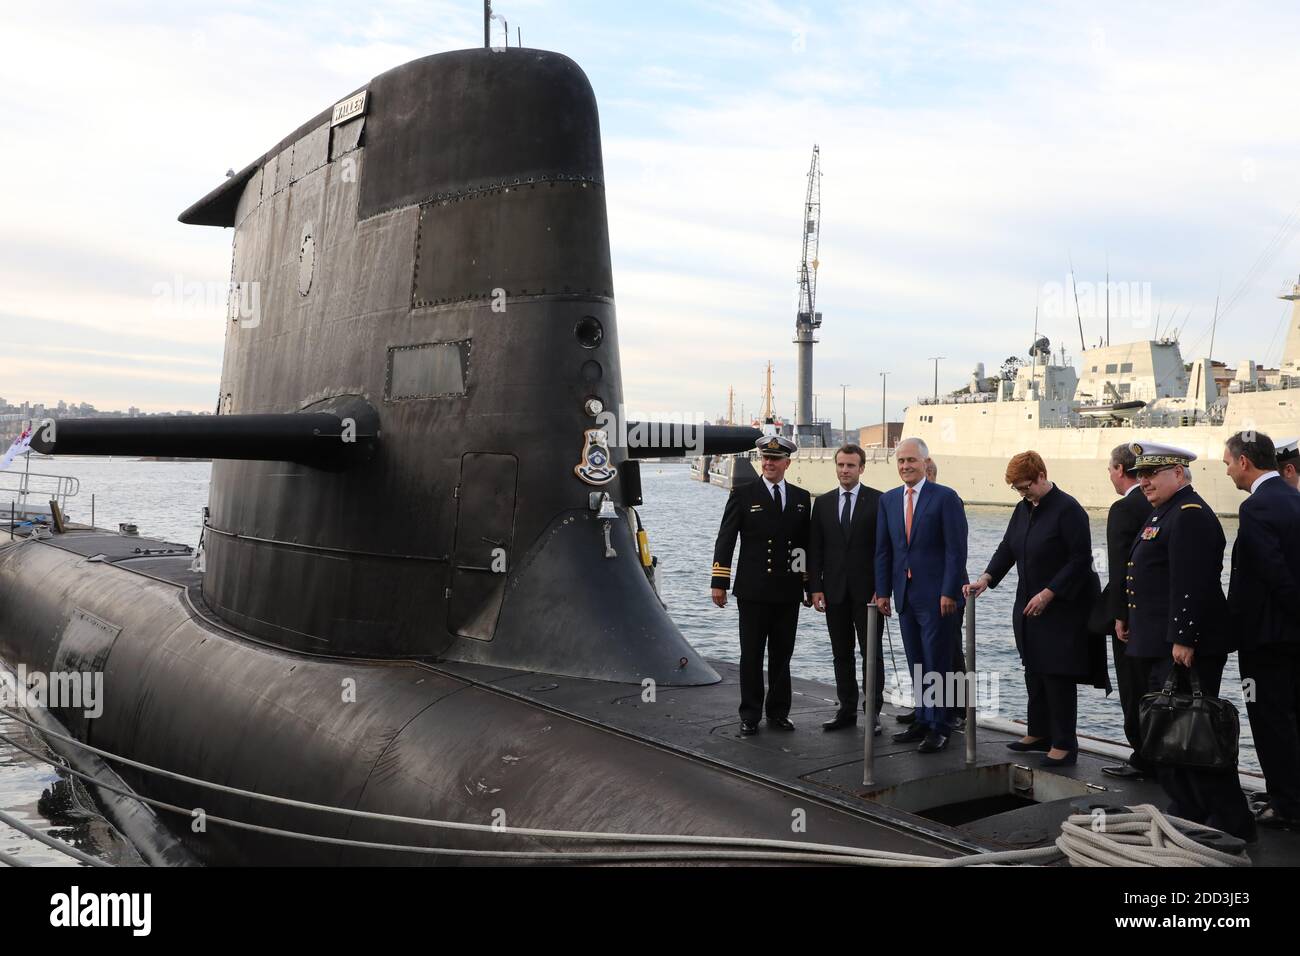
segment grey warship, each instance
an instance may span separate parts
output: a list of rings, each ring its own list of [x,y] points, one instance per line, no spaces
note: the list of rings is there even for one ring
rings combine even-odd
[[[795,733],[738,737],[736,667],[700,657],[659,602],[639,521],[638,457],[741,452],[759,436],[752,428],[706,428],[677,447],[612,445],[600,415],[623,402],[598,117],[594,92],[578,65],[556,52],[478,49],[428,56],[382,74],[314,117],[181,214],[182,223],[233,229],[232,304],[259,289],[257,310],[231,307],[216,417],[64,421],[32,442],[44,454],[204,456],[215,460],[201,558],[169,542],[84,527],[0,545],[0,659],[34,671],[102,671],[104,714],[52,710],[50,729],[115,757],[113,771],[131,793],[263,829],[239,829],[161,810],[154,862],[222,864],[395,864],[536,860],[565,851],[592,851],[591,860],[690,859],[682,849],[514,833],[520,829],[802,841],[940,860],[1051,845],[1065,817],[1097,807],[1163,802],[1153,784],[1103,782],[1104,744],[1054,773],[1015,764],[1003,746],[1021,731],[986,721],[970,764],[958,748],[925,758],[884,738],[865,786],[862,737],[807,730],[835,708],[834,687],[795,680]],[[1251,854],[1256,863],[1300,860],[1295,834],[1271,832]],[[476,825],[474,830],[416,827],[398,817]],[[79,748],[51,738],[75,765]]]

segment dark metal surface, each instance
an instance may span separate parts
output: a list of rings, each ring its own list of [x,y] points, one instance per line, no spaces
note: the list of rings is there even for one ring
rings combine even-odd
[[[336,806],[491,825],[500,810],[509,826],[797,838],[920,853],[952,854],[955,844],[871,818],[786,780],[738,767],[764,751],[717,735],[710,713],[723,704],[711,687],[660,689],[660,694],[695,694],[706,720],[691,723],[699,752],[660,744],[649,735],[565,711],[579,694],[594,697],[631,715],[642,688],[465,665],[463,677],[437,666],[302,655],[243,639],[188,602],[180,588],[126,572],[130,563],[88,562],[76,552],[37,542],[0,551],[0,590],[22,589],[31,600],[0,602],[0,656],[49,670],[58,652],[58,641],[33,641],[33,635],[59,635],[72,608],[80,608],[119,629],[104,664],[104,713],[89,730],[90,743],[141,761],[218,783]],[[123,769],[122,778],[144,793],[218,816],[329,836],[464,848],[503,847],[500,837],[356,820],[261,803]],[[184,816],[168,822],[194,856],[207,863],[432,863],[449,859],[332,847],[236,831],[213,822],[197,833]],[[540,841],[515,839],[509,848],[536,849]],[[471,676],[489,672],[500,688]],[[796,817],[806,820],[806,832],[791,829]],[[353,701],[344,696],[349,681],[356,690]],[[825,761],[796,761],[811,770]],[[544,701],[548,687],[562,692]]]
[[[240,197],[232,281],[262,292],[258,323],[230,322],[221,389],[223,409],[234,416],[299,412],[323,396],[357,395],[376,405],[381,439],[373,458],[357,469],[328,474],[249,459],[214,463],[204,599],[224,621],[284,647],[351,655],[485,660],[601,679],[714,680],[659,604],[620,519],[612,559],[588,508],[591,486],[577,476],[588,430],[599,426],[587,403],[620,410],[622,395],[595,97],[580,69],[564,56],[532,50],[502,53],[474,50],[421,58],[369,83],[366,116],[334,128],[331,135],[365,122],[361,147],[306,173],[282,174],[304,148],[288,140],[267,155],[257,194]],[[464,541],[503,536],[474,523],[489,521],[487,504],[468,516],[457,496],[465,456],[513,456],[517,463],[512,529],[502,561],[485,573],[454,559]],[[305,294],[298,282],[300,238],[310,223],[315,275]],[[603,487],[624,519],[629,486],[616,479]],[[452,342],[463,360],[457,376],[447,359]],[[614,469],[626,460],[628,448],[612,447]],[[309,122],[298,133],[303,142],[321,125]]]
[[[631,458],[685,457],[700,454],[708,455],[750,452],[763,434],[759,429],[746,426],[680,424],[645,422],[629,422],[627,428],[630,439],[643,434],[655,439],[648,444],[628,445],[627,454]]]
[[[37,428],[31,446],[42,454],[61,455],[190,457],[293,462],[328,470],[351,466],[370,459],[378,439],[376,413],[365,401],[345,402],[338,412],[203,416],[155,416],[121,419],[62,419],[53,425],[54,441],[47,440],[45,427]]]
[[[419,308],[476,299],[490,299],[497,288],[509,296],[568,294],[613,298],[613,285],[608,253],[609,243],[605,222],[603,186],[585,181],[546,181],[489,189],[421,205],[412,307]],[[485,241],[494,247],[492,256],[482,256]],[[372,156],[367,181],[373,179],[375,166]],[[503,223],[513,223],[511,228],[500,234]]]
[[[379,75],[368,86],[373,105],[367,118],[367,173],[362,182],[358,214],[361,220],[398,207],[500,187],[556,181],[603,183],[603,165],[595,96],[584,73],[570,58],[552,52],[517,48],[509,51],[468,50],[425,57]],[[477,214],[490,217],[509,203],[504,194]],[[588,224],[603,231],[603,199],[597,221]],[[602,266],[599,258],[590,265]]]

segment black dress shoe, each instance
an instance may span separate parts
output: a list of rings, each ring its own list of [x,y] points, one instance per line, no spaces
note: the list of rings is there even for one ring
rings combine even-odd
[[[898,723],[906,725],[913,724],[916,719],[915,710],[909,712],[896,715],[895,719]]]
[[[929,732],[928,728],[922,725],[914,725],[907,730],[893,734],[891,739],[896,743],[909,743],[921,741],[927,736]]]
[[[1060,758],[1054,758],[1048,755],[1043,757],[1040,761],[1040,766],[1047,767],[1054,767],[1073,766],[1077,764],[1078,750],[1075,749],[1070,751],[1064,756]]]
[[[875,719],[874,725],[873,736],[880,736],[882,733],[882,725],[879,719]]]
[[[857,723],[856,715],[843,715],[841,714],[830,720],[823,723],[821,728],[825,731],[833,731],[850,727],[855,727]]]
[[[1283,816],[1276,811],[1272,806],[1267,806],[1255,815],[1255,821],[1258,825],[1276,828],[1300,828],[1300,820]]]
[[[751,722],[742,720],[740,727],[740,734],[743,736],[750,736],[758,733],[758,724]]]
[[[924,739],[920,744],[917,749],[919,753],[932,753],[940,751],[946,748],[948,741],[948,736],[932,731],[927,733]]]
[[[1031,743],[1025,743],[1020,741],[1016,741],[1006,744],[1007,749],[1017,752],[1048,752],[1051,748],[1050,742],[1048,738],[1042,738]]]
[[[1144,773],[1129,763],[1126,762],[1121,765],[1101,768],[1103,773],[1115,777],[1129,779],[1140,779],[1144,777]]]
[[[795,725],[786,717],[767,717],[768,726],[787,731],[794,731]]]

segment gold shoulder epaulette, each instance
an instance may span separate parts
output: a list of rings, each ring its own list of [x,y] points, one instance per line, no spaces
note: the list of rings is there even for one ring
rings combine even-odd
[[[1181,510],[1192,509],[1202,509],[1202,505],[1195,503],[1188,503],[1181,506]]]

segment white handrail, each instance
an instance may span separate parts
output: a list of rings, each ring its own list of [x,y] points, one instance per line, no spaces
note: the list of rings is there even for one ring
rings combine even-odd
[[[0,495],[6,499],[6,505],[11,504],[7,499],[12,498],[12,510],[18,515],[28,514],[28,499],[30,495],[42,503],[57,501],[61,510],[66,511],[68,499],[80,493],[80,480],[72,476],[13,471],[0,472]],[[6,506],[5,511],[11,510]]]

